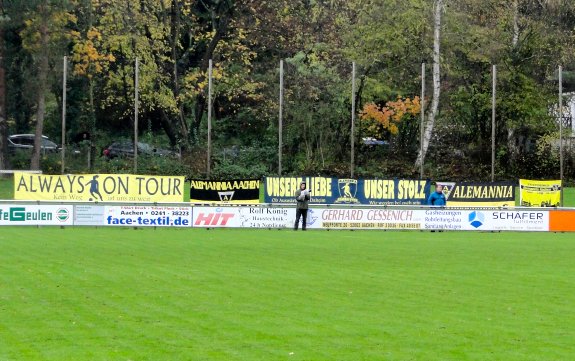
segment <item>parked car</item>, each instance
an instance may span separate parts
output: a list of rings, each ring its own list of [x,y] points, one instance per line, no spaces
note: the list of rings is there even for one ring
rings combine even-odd
[[[8,137],[8,147],[11,152],[18,150],[16,149],[33,150],[35,134],[16,134]],[[50,140],[46,136],[42,136],[42,141],[41,148],[43,152],[58,152],[60,149],[58,145]]]
[[[111,159],[122,156],[127,157],[133,157],[134,153],[134,142],[130,141],[118,141],[112,143],[103,150],[103,155],[109,159]],[[138,154],[152,155],[163,156],[175,156],[176,153],[172,151],[164,149],[156,148],[146,143],[138,142]]]

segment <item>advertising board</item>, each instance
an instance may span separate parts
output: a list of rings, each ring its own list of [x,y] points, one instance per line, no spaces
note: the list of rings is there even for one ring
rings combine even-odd
[[[97,205],[85,204],[87,205],[75,205],[74,220],[74,225],[87,226],[100,226],[104,225],[105,206]]]
[[[74,224],[86,226],[117,226],[140,227],[191,227],[192,211],[192,207],[162,206],[123,206],[77,205]]]
[[[569,210],[553,210],[549,211],[550,215],[550,220],[549,231],[554,232],[575,232],[575,209],[571,209]]]
[[[235,228],[292,228],[295,221],[295,213],[293,208],[275,207],[242,206],[244,207],[194,207],[192,227],[209,228],[220,228],[224,227]]]
[[[307,223],[307,229],[369,229],[392,230],[455,230],[478,231],[549,231],[549,211],[497,210],[451,210],[443,208],[439,209],[392,209],[370,208],[340,208],[336,207],[320,208],[311,207],[308,212]],[[209,228],[292,228],[295,220],[295,213],[292,208],[258,207],[194,207],[193,226]]]
[[[419,211],[424,213],[424,221],[422,225],[422,229],[433,230],[457,230],[480,231],[549,231],[549,211],[543,211],[501,210],[457,210],[435,209]]]
[[[398,230],[421,229],[423,220],[420,210],[411,210],[401,209],[397,210],[385,209],[339,208],[331,207],[329,208],[309,209],[307,222],[308,228],[315,229],[391,229]]]
[[[0,225],[57,225],[61,226],[68,225],[73,225],[74,213],[73,205],[36,205],[14,204],[0,204]]]

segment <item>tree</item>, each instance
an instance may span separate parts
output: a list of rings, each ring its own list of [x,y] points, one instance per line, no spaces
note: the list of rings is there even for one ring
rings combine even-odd
[[[392,135],[397,135],[399,131],[399,124],[409,116],[416,116],[420,111],[421,107],[419,97],[416,96],[413,100],[409,98],[403,99],[400,97],[395,101],[390,101],[386,102],[385,106],[379,106],[374,103],[366,103],[363,108],[360,117],[363,122],[363,126],[367,128],[367,136],[382,138],[385,130]]]
[[[8,150],[7,144],[8,132],[8,128],[6,114],[6,78],[4,41],[4,7],[3,0],[0,0],[0,10],[2,11],[0,14],[0,169],[6,169],[8,164],[8,158],[7,160]]]
[[[68,34],[65,28],[68,23],[77,20],[66,10],[71,3],[66,0],[55,1],[40,0],[27,3],[24,25],[21,35],[24,49],[31,53],[34,59],[36,92],[36,119],[34,145],[30,168],[39,171],[42,146],[42,139],[44,127],[44,119],[46,111],[46,93],[49,88],[49,73],[52,67],[50,61],[56,54],[61,55],[63,46],[62,42],[67,42]]]

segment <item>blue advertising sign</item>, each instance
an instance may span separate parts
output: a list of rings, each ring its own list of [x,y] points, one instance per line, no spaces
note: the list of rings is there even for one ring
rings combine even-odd
[[[430,193],[431,184],[429,180],[389,179],[352,179],[325,177],[266,177],[264,183],[264,199],[266,203],[280,203],[287,204],[296,202],[294,194],[301,182],[305,182],[311,193],[311,203],[320,204],[357,204],[380,205],[416,205],[425,204]]]

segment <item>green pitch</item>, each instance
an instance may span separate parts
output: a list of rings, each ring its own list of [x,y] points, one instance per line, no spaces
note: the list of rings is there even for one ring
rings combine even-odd
[[[575,333],[575,235],[569,234],[374,232],[327,231],[302,233],[261,230],[155,230],[72,228],[2,228],[0,235],[0,360],[428,360],[573,360]]]

